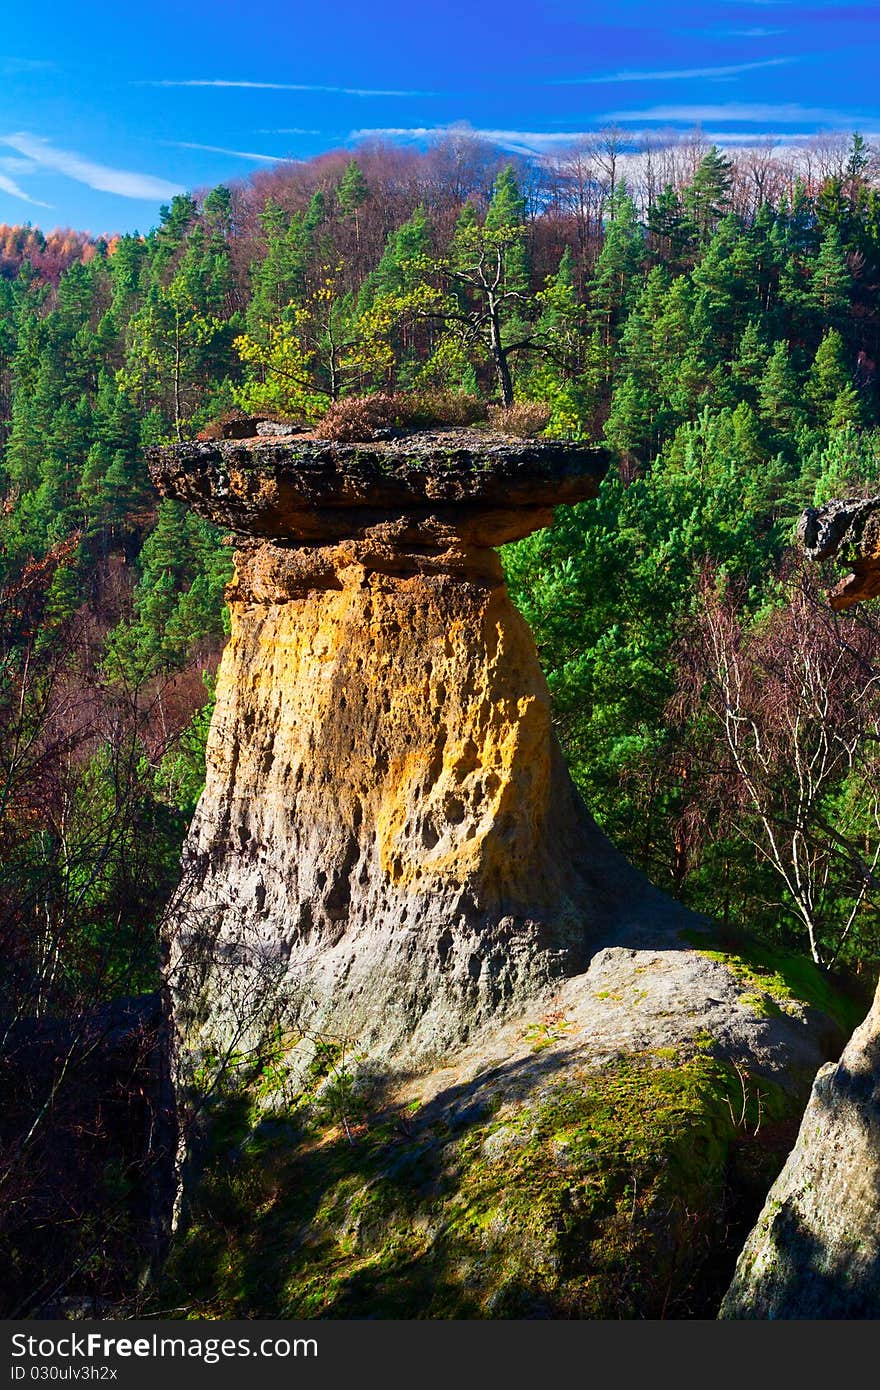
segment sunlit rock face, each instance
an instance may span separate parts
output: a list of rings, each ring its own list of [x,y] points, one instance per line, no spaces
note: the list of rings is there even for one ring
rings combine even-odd
[[[628,865],[596,828],[569,779],[552,731],[549,695],[528,626],[512,606],[494,547],[552,522],[553,505],[594,496],[605,465],[596,451],[447,431],[361,446],[298,438],[192,444],[151,450],[151,472],[161,490],[235,531],[240,545],[229,595],[232,631],[220,668],[207,754],[207,783],[185,846],[183,886],[169,920],[170,962],[179,1033],[190,1042],[229,1048],[278,1019],[352,1038],[362,1047],[413,1066],[465,1040],[491,1016],[503,1017],[556,982],[584,969],[592,952],[618,932],[685,916]]]

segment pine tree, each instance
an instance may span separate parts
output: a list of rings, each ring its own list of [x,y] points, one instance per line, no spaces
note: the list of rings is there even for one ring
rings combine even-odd
[[[802,341],[813,334],[813,317],[809,296],[809,278],[818,245],[818,235],[814,207],[801,180],[795,186],[790,211],[782,204],[773,237],[780,265],[779,282],[780,303],[787,319],[787,330],[790,337]]]
[[[588,290],[592,323],[600,330],[604,344],[609,348],[615,343],[624,319],[641,287],[640,274],[644,250],[644,241],[635,206],[624,185],[620,185],[608,205],[609,215],[604,240]]]
[[[362,313],[370,309],[378,297],[402,293],[413,287],[424,271],[424,262],[430,250],[430,230],[425,207],[420,204],[407,221],[388,235],[385,248],[376,269],[367,276],[361,288],[358,301],[358,312]]]
[[[732,374],[739,391],[747,396],[749,400],[756,401],[760,384],[764,377],[771,350],[763,335],[759,319],[749,319],[740,339],[735,358],[732,363]]]
[[[306,276],[314,255],[313,236],[305,214],[288,215],[280,205],[269,199],[260,218],[267,244],[265,257],[252,267],[252,293],[246,316],[249,333],[259,341],[265,341],[267,329],[279,326],[288,319],[291,307],[302,303],[306,294]]]
[[[496,180],[484,225],[487,232],[506,235],[504,262],[504,288],[524,295],[528,290],[528,267],[524,232],[525,216],[525,203],[513,165],[506,165]]]
[[[713,145],[700,162],[695,172],[692,184],[685,192],[684,205],[702,243],[707,243],[718,222],[729,209],[732,178],[732,162]]]
[[[720,222],[692,276],[694,291],[694,331],[700,351],[705,360],[714,365],[728,361],[733,354],[734,344],[749,316],[757,311],[757,269],[753,248],[738,219],[731,214]]]
[[[673,280],[660,303],[651,331],[652,347],[656,364],[658,392],[667,409],[666,418],[671,426],[692,417],[705,390],[709,369],[700,354],[695,339],[693,321],[693,294],[689,277],[682,275]]]
[[[605,427],[605,439],[611,447],[627,458],[644,462],[655,446],[662,421],[657,421],[659,398],[648,323],[641,313],[634,309],[628,318],[620,340],[620,365],[617,384],[614,388],[609,415]]]
[[[759,411],[762,419],[778,434],[791,438],[795,429],[804,420],[801,400],[802,394],[797,374],[793,367],[787,342],[781,338],[774,345],[758,391]]]
[[[364,175],[357,161],[352,159],[347,166],[336,194],[338,206],[343,217],[354,222],[357,245],[360,246],[360,210],[369,197],[370,190]]]
[[[814,410],[818,424],[825,426],[830,424],[835,413],[835,407],[840,397],[840,413],[847,414],[847,402],[854,398],[856,403],[858,399],[846,361],[843,341],[838,331],[831,328],[822,339],[809,372],[805,389],[805,393]]]
[[[232,234],[232,196],[231,191],[226,185],[218,185],[206,195],[203,205],[203,214],[208,228],[226,242]]]
[[[810,267],[809,283],[805,296],[805,305],[812,313],[816,326],[822,329],[829,327],[841,328],[846,324],[849,310],[852,279],[846,260],[838,228],[830,224],[825,229],[817,257]]]
[[[153,275],[157,277],[163,273],[182,245],[187,233],[196,221],[198,210],[194,199],[188,194],[174,195],[170,205],[160,206],[160,224],[149,240]]]
[[[698,229],[685,210],[680,196],[672,185],[667,184],[648,210],[648,228],[653,237],[659,241],[664,263],[668,265],[682,265],[696,246]]]

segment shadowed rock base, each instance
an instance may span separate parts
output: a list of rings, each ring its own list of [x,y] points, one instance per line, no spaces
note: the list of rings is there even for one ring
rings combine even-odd
[[[726,1318],[880,1318],[880,991],[867,1018],[854,1034],[838,1063],[825,1065],[817,1076],[796,1143],[745,1246],[719,1315]]]

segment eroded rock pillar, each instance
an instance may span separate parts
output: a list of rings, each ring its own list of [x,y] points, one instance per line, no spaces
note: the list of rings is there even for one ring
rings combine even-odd
[[[592,950],[625,921],[657,910],[661,897],[611,846],[593,823],[569,778],[552,731],[549,694],[527,625],[511,604],[494,546],[552,522],[552,505],[594,495],[605,464],[595,453],[560,445],[494,441],[446,433],[359,447],[305,440],[225,441],[152,450],[151,469],[161,490],[233,529],[242,538],[229,597],[233,630],[221,664],[208,746],[206,786],[185,846],[183,885],[169,923],[178,1030],[190,1043],[250,1037],[280,1012],[412,1065],[466,1039],[481,1024],[584,968]]]

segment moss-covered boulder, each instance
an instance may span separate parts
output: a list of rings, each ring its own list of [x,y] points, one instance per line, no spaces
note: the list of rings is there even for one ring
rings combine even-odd
[[[528,1014],[478,1039],[447,1066],[413,1077],[376,1072],[369,1059],[327,1037],[304,1038],[289,1052],[289,1038],[238,1090],[216,1088],[202,1115],[203,1148],[191,1171],[187,1206],[161,1290],[161,1305],[213,1317],[525,1317],[586,1318],[714,1316],[744,1237],[792,1144],[814,1072],[842,1038],[832,1013],[848,1008],[810,968],[758,949],[735,955],[706,938],[671,949],[613,947],[599,953],[586,974],[564,984],[552,1008]]]

